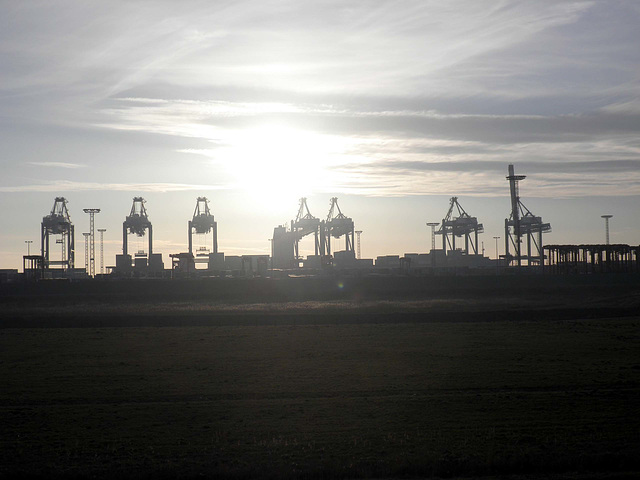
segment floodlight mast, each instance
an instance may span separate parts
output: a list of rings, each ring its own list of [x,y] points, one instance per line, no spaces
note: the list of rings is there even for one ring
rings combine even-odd
[[[431,228],[431,250],[435,250],[436,245],[435,234],[436,234],[435,229],[439,224],[439,222],[428,222],[425,224]]]
[[[89,248],[88,244],[89,242],[90,232],[85,232],[84,234],[83,232],[84,239],[85,261],[85,271],[89,276]]]
[[[104,273],[104,255],[103,236],[106,229],[102,228],[97,230],[100,234],[100,274],[103,275]]]
[[[208,203],[210,201],[205,197],[197,197],[197,201],[192,220],[188,221],[188,240],[189,254],[193,255],[193,234],[205,234],[211,232],[213,233],[212,248],[212,253],[218,253],[217,223],[210,211]]]

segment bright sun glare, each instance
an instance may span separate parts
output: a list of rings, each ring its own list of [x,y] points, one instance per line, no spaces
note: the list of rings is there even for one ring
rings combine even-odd
[[[217,162],[223,165],[236,183],[237,187],[253,197],[257,197],[281,204],[290,204],[292,199],[331,189],[331,174],[330,167],[345,161],[340,159],[346,148],[346,141],[338,137],[312,133],[285,126],[269,125],[256,128],[229,132],[225,139],[226,146],[217,152]]]

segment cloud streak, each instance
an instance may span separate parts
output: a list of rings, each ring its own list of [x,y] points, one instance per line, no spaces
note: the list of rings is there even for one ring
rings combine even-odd
[[[228,188],[228,186],[216,185],[203,185],[171,183],[114,183],[82,182],[59,180],[58,181],[44,182],[40,184],[35,184],[12,186],[0,186],[0,192],[14,193],[23,192],[61,192],[84,191],[117,191],[140,192],[171,192],[196,190],[200,191],[205,190],[223,190]]]
[[[85,168],[87,166],[83,164],[72,163],[60,162],[28,162],[29,165],[44,167],[60,168],[69,169]]]
[[[103,126],[118,129],[153,132],[209,141],[210,148],[180,149],[181,152],[196,154],[215,159],[245,132],[266,125],[294,125],[303,131],[349,140],[329,166],[331,184],[317,187],[321,191],[340,191],[365,195],[400,195],[439,194],[455,189],[476,195],[495,195],[504,190],[500,181],[508,163],[516,163],[523,172],[532,175],[555,175],[560,181],[545,184],[538,192],[545,195],[637,195],[640,172],[640,116],[634,113],[603,110],[582,114],[554,115],[475,115],[388,109],[377,111],[355,109],[348,105],[332,105],[316,104],[294,105],[274,103],[252,104],[150,99],[146,101],[114,100],[114,105],[105,112],[114,122]],[[584,175],[584,183],[571,182],[570,175]],[[564,177],[571,188],[563,188],[561,182]],[[608,183],[602,173],[610,175],[613,180]],[[245,142],[255,142],[247,133]]]

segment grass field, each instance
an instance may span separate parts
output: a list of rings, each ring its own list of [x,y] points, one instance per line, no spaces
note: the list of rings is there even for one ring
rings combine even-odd
[[[471,312],[451,322],[439,317],[431,321],[395,322],[393,305],[385,310],[388,321],[350,323],[351,310],[327,306],[327,322],[294,322],[308,306],[282,308],[291,312],[288,324],[261,324],[255,317],[268,314],[251,306],[252,324],[170,327],[0,328],[0,474],[7,477],[196,477],[200,475],[233,478],[434,477],[500,475],[572,475],[577,478],[633,478],[640,473],[640,317],[548,320],[545,315],[477,320]],[[376,309],[368,305],[361,313],[365,317]]]

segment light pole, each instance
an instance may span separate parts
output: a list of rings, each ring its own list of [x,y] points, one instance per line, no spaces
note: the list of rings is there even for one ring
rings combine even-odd
[[[89,267],[89,238],[91,234],[90,232],[85,232],[87,233],[83,233],[84,238],[85,254],[85,270],[88,275],[90,274]]]
[[[34,243],[33,242],[32,240],[25,240],[26,245],[27,243],[28,251],[28,256],[30,256],[30,244]]]
[[[100,234],[100,274],[103,275],[104,273],[104,254],[103,239],[103,235],[106,230],[107,229],[102,228],[97,230]]]
[[[498,246],[498,240],[501,238],[498,236],[493,236],[493,238],[495,241],[495,248],[496,264],[498,270],[499,263]]]
[[[610,245],[609,225],[609,219],[613,217],[613,215],[609,214],[605,214],[607,215],[603,215],[600,217],[605,219],[605,225],[606,241],[606,245]]]

